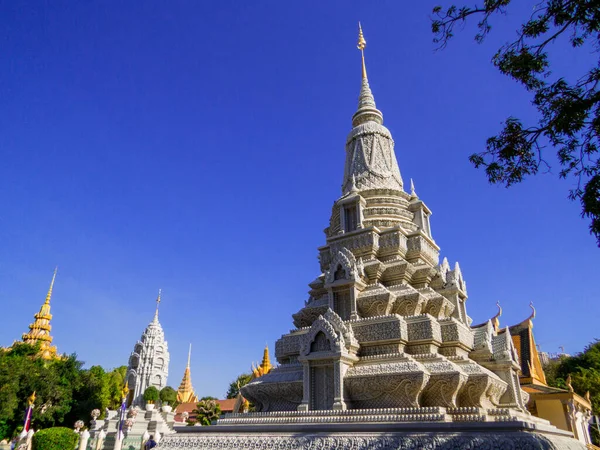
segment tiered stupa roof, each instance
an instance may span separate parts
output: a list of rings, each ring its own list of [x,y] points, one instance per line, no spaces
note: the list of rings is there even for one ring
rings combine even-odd
[[[191,343],[189,349],[187,365],[180,385],[177,392],[177,399],[178,403],[198,402],[198,398],[195,393],[192,385],[191,376],[190,364],[191,358]]]
[[[252,373],[254,378],[258,378],[269,373],[273,367],[270,360],[268,346],[265,347],[263,354],[263,358],[261,364],[256,366],[252,363]]]
[[[34,345],[40,342],[40,351],[39,356],[44,359],[52,359],[57,357],[57,347],[52,345],[53,338],[50,333],[52,326],[51,328],[50,322],[52,318],[52,314],[50,312],[50,305],[53,287],[56,277],[57,269],[55,269],[45,301],[41,307],[39,312],[34,315],[35,321],[29,325],[29,332],[22,335],[23,342]]]

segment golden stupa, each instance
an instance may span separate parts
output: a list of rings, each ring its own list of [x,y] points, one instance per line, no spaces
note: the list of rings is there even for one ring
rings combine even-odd
[[[50,334],[51,329],[50,320],[52,319],[52,315],[50,312],[50,304],[54,282],[56,277],[57,269],[55,269],[49,289],[44,303],[41,307],[39,312],[33,316],[35,319],[33,323],[29,325],[29,332],[22,335],[23,342],[33,345],[40,343],[40,347],[39,356],[44,359],[49,359],[47,360],[58,358],[56,346],[51,345],[53,338]]]
[[[191,356],[191,343],[189,347],[188,360],[187,365],[180,385],[177,392],[177,402],[181,404],[182,403],[194,403],[198,402],[198,398],[195,393],[192,385],[191,378],[190,362]]]

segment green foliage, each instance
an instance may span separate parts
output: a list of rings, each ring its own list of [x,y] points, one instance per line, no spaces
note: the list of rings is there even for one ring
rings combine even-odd
[[[600,415],[600,341],[596,340],[585,348],[583,352],[574,356],[566,357],[562,357],[558,360],[552,361],[544,367],[547,381],[550,386],[568,389],[567,383],[567,379],[570,374],[571,378],[571,384],[575,392],[583,396],[589,390],[592,407],[592,411],[594,415]],[[591,427],[593,441],[596,445],[600,444],[600,436],[595,428]]]
[[[252,374],[244,373],[240,375],[235,380],[231,382],[228,390],[226,396],[229,399],[236,398],[239,392],[239,389],[249,383],[252,379]]]
[[[71,429],[63,427],[57,427],[55,428],[50,428],[41,430],[34,434],[32,441],[32,446],[33,450],[69,450],[74,449],[78,441],[78,434]]]
[[[199,423],[203,426],[208,426],[212,424],[212,422],[216,420],[220,417],[221,413],[220,405],[214,400],[202,400],[196,404],[196,409],[193,410],[193,412],[196,416],[196,422],[194,423]]]
[[[148,403],[153,403],[159,399],[159,392],[157,388],[153,386],[149,386],[144,392],[143,396],[144,400]]]
[[[33,346],[26,344],[16,344],[13,348],[0,352],[0,439],[10,438],[15,428],[22,423],[23,417],[27,407],[27,399],[35,390],[36,394],[36,400],[32,415],[32,422],[36,428],[45,428],[70,421],[68,416],[75,401],[74,394],[79,388],[81,384],[81,369],[82,363],[73,355],[67,358],[47,361],[36,357],[37,349]]]
[[[171,386],[167,386],[161,390],[160,393],[160,399],[163,404],[172,405],[177,401],[177,393]]]
[[[585,52],[597,51],[600,43],[600,5],[597,0],[542,0],[516,33],[516,38],[499,49],[491,61],[501,72],[523,85],[533,96],[532,104],[537,108],[539,116],[537,124],[525,125],[516,117],[508,117],[501,132],[487,139],[486,150],[469,156],[474,167],[484,167],[489,182],[510,186],[538,173],[540,169],[550,169],[548,147],[554,147],[561,169],[558,175],[562,178],[572,178],[574,183],[569,192],[569,198],[581,202],[582,216],[590,218],[590,231],[600,243],[600,63],[598,59],[571,83],[552,71],[549,52],[551,44],[567,40],[574,52],[581,46]],[[479,17],[475,39],[480,44],[491,30],[491,19],[495,14],[505,14],[512,0],[484,0],[481,4],[471,7],[450,6],[446,10],[437,5],[433,10],[432,30],[435,42],[443,48],[453,36],[456,25],[463,25],[470,16]]]
[[[107,379],[109,401],[108,408],[114,410],[118,409],[121,405],[122,401],[122,390],[126,380],[127,366],[121,366],[114,369],[108,373],[108,381]]]
[[[219,400],[215,397],[211,396],[205,396],[200,399],[201,401],[206,400]]]
[[[22,423],[27,406],[27,399],[35,390],[36,398],[32,416],[32,422],[35,429],[47,428],[62,424],[70,426],[77,420],[89,421],[91,410],[97,408],[103,412],[106,407],[115,408],[120,405],[120,392],[126,368],[122,367],[107,373],[100,366],[93,366],[89,369],[82,369],[83,363],[77,360],[75,355],[66,358],[46,361],[37,357],[38,349],[28,344],[18,343],[8,350],[0,351],[0,439],[10,439]],[[114,404],[111,398],[111,390],[118,390],[118,403]]]

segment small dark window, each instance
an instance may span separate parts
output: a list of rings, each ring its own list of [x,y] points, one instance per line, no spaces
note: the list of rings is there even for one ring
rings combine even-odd
[[[334,280],[338,280],[345,279],[346,277],[346,273],[344,269],[341,264],[340,264],[337,269],[334,273]]]
[[[357,229],[358,221],[358,209],[356,204],[352,204],[354,205],[349,205],[344,207],[345,231],[346,232],[353,231]]]

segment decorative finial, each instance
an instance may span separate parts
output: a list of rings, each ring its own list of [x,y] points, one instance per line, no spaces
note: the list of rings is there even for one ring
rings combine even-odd
[[[154,321],[157,321],[158,319],[159,306],[161,301],[161,289],[159,289],[158,294],[158,296],[156,300],[156,309],[154,319]]]
[[[417,197],[415,188],[414,183],[412,178],[411,177],[410,182],[411,196],[416,197]]]
[[[492,323],[495,329],[497,330],[500,328],[500,324],[499,319],[501,317],[502,313],[502,309],[498,300],[496,304],[498,310],[497,314],[493,317],[492,318]]]
[[[128,380],[127,380],[122,390],[122,396],[123,400],[126,399],[127,395],[129,391],[128,382]]]
[[[55,267],[55,268],[51,282],[45,301],[45,304],[48,305],[50,304],[54,282],[55,282],[55,278],[57,273],[57,267]]]
[[[529,305],[532,310],[532,312],[528,320],[531,320],[535,318],[536,316],[536,311],[534,307],[532,300]]]
[[[566,381],[566,385],[569,391],[570,392],[574,392],[574,387],[573,389],[571,382],[572,384],[571,374],[568,374]]]
[[[28,399],[28,406],[32,407],[34,404],[36,397],[36,392],[34,391]]]
[[[361,51],[362,61],[362,78],[365,79],[367,78],[366,68],[364,56],[364,50],[366,46],[366,41],[363,34],[362,28],[360,22],[359,23],[359,35],[358,39],[357,48]]]
[[[192,345],[190,342],[189,347],[188,358],[187,365],[188,369],[190,367],[191,353]]]
[[[591,403],[591,399],[590,392],[588,389],[588,392],[587,390],[584,398],[590,403]]]

